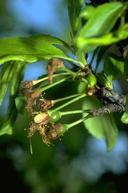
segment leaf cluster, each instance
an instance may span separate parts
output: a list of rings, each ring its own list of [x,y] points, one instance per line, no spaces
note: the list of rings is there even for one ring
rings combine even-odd
[[[0,86],[1,90],[0,95],[0,105],[2,104],[8,90],[9,93],[9,110],[6,118],[0,125],[0,135],[7,134],[12,134],[13,126],[16,119],[16,114],[24,108],[23,98],[17,98],[19,94],[25,97],[26,105],[30,102],[27,94],[33,93],[37,88],[41,93],[46,92],[46,101],[51,96],[50,100],[61,102],[59,106],[52,107],[45,109],[40,107],[35,111],[31,104],[31,109],[27,106],[27,110],[30,117],[30,122],[38,125],[30,128],[34,129],[39,126],[35,121],[35,116],[40,117],[42,112],[48,113],[50,122],[50,125],[49,129],[42,126],[42,116],[40,126],[44,129],[43,134],[49,133],[50,126],[54,131],[57,131],[54,122],[55,113],[59,111],[60,115],[59,119],[66,115],[68,116],[74,112],[81,113],[81,118],[72,123],[61,125],[58,136],[65,133],[70,128],[82,122],[83,122],[86,129],[94,136],[98,138],[105,138],[108,148],[111,149],[116,142],[118,130],[114,119],[112,110],[103,111],[102,115],[96,117],[90,116],[90,110],[97,109],[107,105],[108,107],[116,104],[123,111],[125,111],[121,119],[122,123],[128,123],[128,101],[127,93],[124,97],[113,89],[113,81],[119,81],[122,77],[127,79],[128,69],[127,71],[128,51],[127,43],[128,33],[128,25],[126,17],[128,12],[128,3],[121,1],[112,1],[95,6],[94,3],[90,4],[85,3],[83,0],[67,0],[67,6],[70,24],[70,34],[72,42],[70,44],[56,37],[44,34],[26,37],[0,38],[0,62],[1,66],[0,77]],[[20,87],[26,65],[34,62],[48,60],[48,74],[38,79],[31,82],[31,86],[24,87],[25,91]],[[82,98],[79,109],[76,109],[71,112],[60,112],[60,109],[64,108]],[[66,82],[68,85],[69,92],[64,96],[57,95],[60,98],[54,98],[54,94],[61,88],[66,88]],[[32,102],[37,104],[37,102],[43,100],[41,96],[39,100],[37,96]],[[65,61],[71,64],[71,68],[65,67]],[[106,93],[99,96],[99,91],[103,90],[107,91]],[[86,59],[92,55],[90,62]],[[68,97],[66,103],[64,97]],[[75,108],[74,104],[71,108]],[[123,104],[121,100],[123,97]]]

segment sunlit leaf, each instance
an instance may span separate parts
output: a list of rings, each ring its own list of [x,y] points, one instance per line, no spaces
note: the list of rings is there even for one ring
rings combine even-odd
[[[95,7],[91,5],[87,6],[81,11],[81,12],[80,16],[85,19],[86,19],[86,20],[91,18],[92,16],[93,18],[93,12],[95,11]]]
[[[120,2],[114,2],[110,3],[105,3],[99,6],[92,12],[92,16],[84,26],[81,30],[79,36],[84,38],[97,37],[105,34],[109,32],[113,27],[117,20],[121,15],[123,10],[124,10],[125,5],[124,5]]]
[[[116,42],[126,38],[121,35],[123,32],[128,30],[124,29],[118,29],[121,31],[116,31],[116,33],[110,33],[110,32],[119,18],[123,13],[126,7],[126,5],[120,2],[112,2],[110,3],[105,3],[95,8],[96,9],[92,12],[92,16],[89,19],[85,24],[81,30],[78,34],[76,38],[76,46],[81,49],[83,49],[88,52],[94,49],[99,46],[108,45]]]
[[[93,50],[100,46],[107,46],[125,39],[128,38],[128,24],[125,24],[125,25],[118,29],[117,31],[109,33],[105,35],[98,37],[93,38],[92,36],[92,38],[88,38],[80,37],[80,36],[76,39],[77,47],[82,50],[85,50],[85,52],[88,52]]]
[[[7,61],[11,60],[15,60],[22,61],[30,63],[35,62],[41,60],[47,60],[53,57],[65,58],[69,58],[68,57],[65,52],[61,50],[64,50],[60,48],[61,46],[67,48],[68,50],[68,47],[65,42],[55,37],[54,37],[47,35],[36,35],[38,36],[23,37],[5,38],[1,38],[0,41],[0,64],[4,63]]]

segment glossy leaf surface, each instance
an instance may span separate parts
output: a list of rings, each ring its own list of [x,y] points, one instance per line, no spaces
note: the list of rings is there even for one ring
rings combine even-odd
[[[26,62],[30,63],[35,62],[39,60],[47,60],[53,57],[64,58],[68,58],[64,52],[59,48],[57,47],[62,46],[66,47],[68,45],[61,40],[57,38],[47,35],[38,35],[36,36],[24,37],[6,38],[1,38],[0,41],[0,62],[1,64],[7,61],[12,60],[17,60]]]
[[[81,30],[79,36],[86,38],[95,37],[97,37],[105,34],[109,32],[113,27],[118,18],[120,17],[123,10],[124,9],[124,5],[122,3],[118,2],[114,2],[112,3],[105,3],[97,7],[92,13],[92,15],[88,21]]]

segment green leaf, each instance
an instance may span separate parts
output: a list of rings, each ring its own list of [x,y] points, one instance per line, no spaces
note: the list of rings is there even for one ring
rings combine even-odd
[[[126,95],[126,110],[123,114],[121,118],[121,120],[124,124],[128,124],[128,95]]]
[[[9,63],[4,63],[6,64],[2,66],[2,69],[0,73],[0,90],[1,88],[0,95],[0,106],[2,104],[2,100],[3,101],[6,94],[8,88],[8,84],[12,78],[13,75],[12,70],[13,72],[13,67],[11,63],[7,62]]]
[[[54,37],[47,35],[36,35],[38,36],[23,37],[5,38],[1,38],[0,41],[0,64],[7,62],[5,61],[16,60],[30,63],[35,62],[41,60],[47,60],[53,57],[64,58],[65,60],[65,58],[70,60],[70,59],[64,52],[60,47],[63,47],[69,49],[69,48],[65,42],[55,37]]]
[[[79,93],[87,93],[88,86],[88,82],[84,79],[80,81],[79,80],[77,91]],[[78,82],[78,81],[77,80],[77,82]]]
[[[15,105],[14,99],[13,97],[9,97],[9,105],[7,113],[6,118],[7,119],[3,120],[0,126],[0,136],[6,134],[11,135],[13,132],[14,125],[17,117],[17,111]]]
[[[112,77],[112,80],[116,80],[117,79],[122,75],[123,75],[124,71],[124,59],[121,59],[123,58],[117,56],[111,55],[112,56],[108,56],[105,61],[104,66],[104,70],[106,74]]]
[[[111,3],[105,3],[97,7],[92,13],[92,15],[88,21],[85,25],[81,30],[79,36],[84,38],[97,37],[105,34],[109,32],[113,27],[117,20],[121,15],[123,12],[125,5],[120,2],[113,2]]]
[[[100,37],[94,38],[84,38],[79,36],[76,40],[76,42],[78,49],[82,50],[82,51],[84,50],[85,52],[89,52],[94,50],[95,49],[100,46],[107,46],[118,42],[127,38],[128,38],[128,24],[125,24],[125,25],[118,29],[117,31],[109,33]]]
[[[20,61],[14,61],[13,64],[13,68],[16,70],[13,72],[13,76],[10,82],[10,93],[13,97],[15,95],[19,88],[21,81],[23,78],[23,73],[25,65],[25,63]]]
[[[105,57],[106,50],[109,48],[102,46],[96,49],[95,50],[93,54],[93,56],[91,62],[92,63],[96,57],[96,62],[95,71],[97,72],[99,69],[101,62],[102,64]]]
[[[73,33],[76,33],[79,27],[80,23],[79,15],[81,10],[81,7],[84,1],[82,0],[67,0],[68,8],[68,13],[69,17],[72,30]]]
[[[8,120],[8,121],[4,123],[0,129],[0,136],[7,134],[8,135],[12,135],[13,131],[13,130],[10,120]]]
[[[128,112],[124,112],[121,118],[121,120],[124,124],[128,124]]]
[[[96,74],[97,80],[99,84],[104,86],[108,88],[108,89],[112,89],[112,85],[113,87],[112,83],[112,79],[111,75],[107,75],[103,72],[98,73]]]
[[[21,96],[20,97],[16,97],[15,100],[16,109],[20,112],[23,112],[24,111],[24,107],[26,102],[25,97]]]
[[[117,127],[114,120],[112,115],[104,115],[99,117],[95,117],[85,120],[87,121],[84,121],[85,128],[87,129],[90,134],[99,139],[105,138],[107,146],[110,151],[114,146],[116,142],[117,138],[118,130],[117,132]],[[83,104],[83,110],[91,109],[95,109],[101,106],[98,100],[94,97],[87,97],[84,103]],[[86,114],[85,112],[83,116],[87,115]]]
[[[84,65],[81,65],[81,67],[85,67],[87,64],[84,51],[83,51],[79,49],[78,49],[75,54],[78,60],[79,61]]]
[[[82,18],[86,20],[90,19],[93,15],[94,10],[95,12],[95,7],[91,5],[87,5],[89,6],[85,5],[87,6],[81,11],[80,16]]]
[[[6,95],[8,88],[10,89],[10,94],[13,96],[16,92],[23,77],[23,71],[25,64],[24,66],[24,62],[14,61],[10,61],[12,62],[6,62],[2,67],[0,74],[0,84],[1,88],[0,97],[0,105],[1,105]]]

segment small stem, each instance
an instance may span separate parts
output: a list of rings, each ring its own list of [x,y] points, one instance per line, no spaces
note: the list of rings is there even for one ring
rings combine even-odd
[[[42,79],[32,81],[33,86],[41,82],[48,80],[48,76],[47,76],[43,78],[40,78]],[[61,76],[69,75],[69,73],[62,73],[58,74],[53,74],[53,78]]]
[[[67,57],[61,57],[61,58],[73,63],[77,65],[78,64],[82,67],[84,68],[85,66],[83,63],[77,60]]]
[[[76,94],[66,97],[54,100],[55,103],[63,101],[69,99],[79,96],[81,94]]]
[[[32,143],[31,138],[29,138],[30,148],[30,153],[32,156],[33,152]]]
[[[42,92],[57,85],[67,80],[67,78],[63,78],[65,79],[62,79],[52,84],[46,86],[42,88],[40,88],[41,93]]]
[[[75,126],[88,119],[92,117],[93,116],[89,114],[84,117],[70,124],[68,124],[68,129],[69,129],[74,126]]]
[[[63,68],[64,70],[65,71],[72,76],[73,76],[74,79],[76,77],[76,73],[64,66]]]
[[[81,110],[74,110],[76,111],[71,111],[61,112],[62,117],[63,116],[65,115],[76,114],[83,113],[83,111]]]
[[[85,97],[86,95],[87,94],[82,94],[84,95],[81,95],[77,97],[76,98],[71,100],[66,103],[65,103],[62,105],[54,109],[53,111],[57,111],[71,104],[72,103],[77,101],[80,100],[80,99]]]
[[[87,113],[91,112],[89,111],[91,110],[76,110],[72,111],[60,112],[62,116],[73,114]]]

